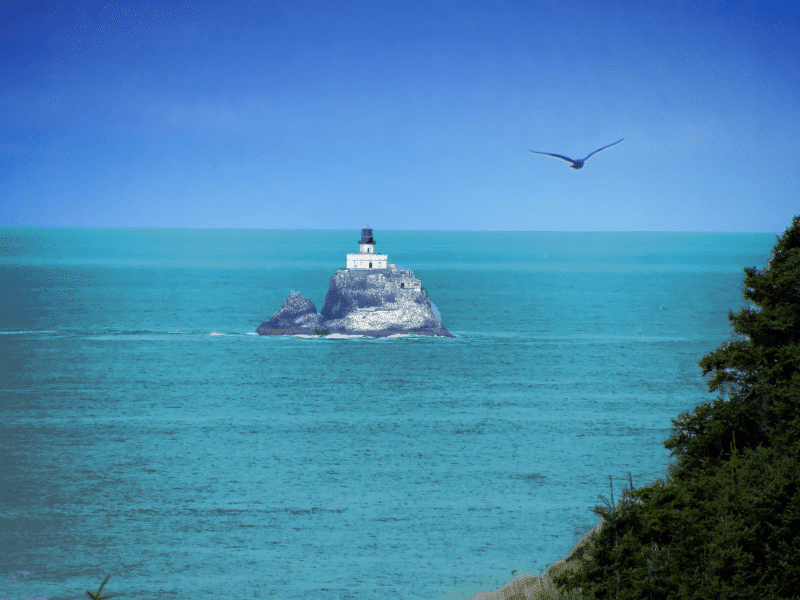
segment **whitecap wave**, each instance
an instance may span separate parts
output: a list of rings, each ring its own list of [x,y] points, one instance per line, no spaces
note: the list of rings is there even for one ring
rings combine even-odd
[[[18,331],[0,331],[0,335],[13,335],[30,334],[53,333],[57,332],[54,330],[40,330],[36,331],[24,330],[20,330]]]
[[[311,336],[314,337],[325,337],[331,339],[348,339],[368,337],[364,335],[358,334],[348,334],[336,333],[332,333],[324,336]]]

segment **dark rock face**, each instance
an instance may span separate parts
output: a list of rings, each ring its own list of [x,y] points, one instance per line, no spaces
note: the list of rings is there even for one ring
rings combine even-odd
[[[420,281],[409,271],[395,268],[366,270],[342,269],[332,276],[321,314],[317,314],[314,304],[298,295],[290,296],[268,322],[262,324],[256,331],[262,335],[285,335],[314,334],[316,330],[327,330],[332,333],[381,337],[396,334],[414,334],[453,337],[444,327],[434,313],[434,308],[426,294],[422,293]]]
[[[274,314],[270,320],[260,325],[255,332],[261,335],[297,335],[304,334],[313,335],[318,327],[322,316],[317,314],[317,310],[313,303],[299,294],[291,294],[284,302],[280,310]]]

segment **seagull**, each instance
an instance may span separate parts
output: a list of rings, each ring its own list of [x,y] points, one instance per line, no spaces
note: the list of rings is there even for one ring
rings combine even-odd
[[[574,160],[570,158],[557,154],[541,152],[530,150],[532,153],[550,156],[569,162],[571,167],[572,168],[577,170],[583,167],[586,160],[595,154],[599,153],[601,151],[617,144],[624,140],[624,138],[617,141],[593,151],[584,158],[579,160]]]

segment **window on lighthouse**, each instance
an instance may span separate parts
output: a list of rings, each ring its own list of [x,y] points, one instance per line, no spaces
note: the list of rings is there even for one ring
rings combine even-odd
[[[371,270],[372,266],[372,262],[369,262],[369,267]]]

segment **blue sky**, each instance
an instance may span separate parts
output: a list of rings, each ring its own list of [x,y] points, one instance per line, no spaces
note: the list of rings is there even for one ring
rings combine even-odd
[[[0,1],[0,225],[333,229],[472,230],[588,231],[783,231],[800,211],[800,2],[571,2],[538,0],[444,1],[126,2]],[[529,148],[578,158],[623,136],[626,141],[591,158],[581,171],[553,158],[531,154]]]

